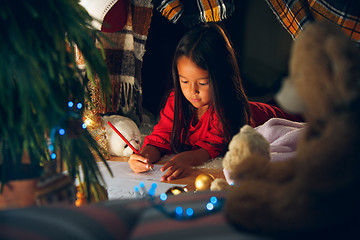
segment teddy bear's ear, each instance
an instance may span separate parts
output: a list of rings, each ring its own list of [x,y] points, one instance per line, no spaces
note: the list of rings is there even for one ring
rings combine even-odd
[[[339,27],[327,21],[319,21],[304,24],[304,29],[293,43],[291,53],[289,64],[289,78],[284,82],[283,87],[276,98],[281,106],[287,110],[296,113],[306,111],[307,116],[325,119],[337,109],[347,107],[358,98],[360,90],[360,58],[359,49]],[[296,95],[300,96],[304,104],[299,105]]]
[[[360,49],[356,46],[354,42],[350,41],[344,34],[335,35],[335,33],[327,39],[324,47],[326,51],[329,58],[329,68],[331,69],[333,84],[334,84],[339,101],[334,103],[342,106],[346,106],[351,105],[353,101],[359,99],[360,85]]]

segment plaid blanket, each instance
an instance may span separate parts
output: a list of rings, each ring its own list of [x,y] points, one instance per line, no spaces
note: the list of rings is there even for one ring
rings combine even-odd
[[[174,23],[181,21],[185,26],[190,27],[202,22],[217,22],[221,21],[225,19],[232,14],[235,8],[234,1],[232,0],[153,0],[154,8],[160,12],[165,17],[170,21]]]
[[[304,25],[307,21],[322,20],[326,20],[332,22],[342,28],[346,34],[360,46],[360,0],[329,0],[325,1],[317,0],[266,0],[266,1],[274,13],[285,28],[291,35],[295,39],[302,30]]]
[[[110,33],[105,32],[102,43],[105,50],[105,54],[110,76],[113,86],[113,94],[111,106],[104,106],[100,109],[100,113],[116,113],[114,114],[137,116],[141,122],[142,105],[141,98],[142,94],[141,85],[141,70],[143,58],[145,51],[145,45],[152,15],[152,7],[151,0],[129,0],[127,21],[124,27],[121,31]]]

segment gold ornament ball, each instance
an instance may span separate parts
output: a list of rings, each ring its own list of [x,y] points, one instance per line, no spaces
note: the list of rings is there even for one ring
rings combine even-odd
[[[200,174],[196,177],[195,182],[195,187],[197,191],[202,191],[209,190],[211,185],[211,182],[215,180],[215,178],[210,174]]]
[[[182,193],[186,193],[187,192],[187,188],[185,187],[176,186],[172,187],[166,191],[166,194],[169,196],[174,195],[178,195]]]

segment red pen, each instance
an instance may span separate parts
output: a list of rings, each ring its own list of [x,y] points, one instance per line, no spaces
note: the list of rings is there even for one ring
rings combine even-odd
[[[114,127],[110,121],[107,121],[108,125],[119,135],[122,139],[136,154],[140,154],[132,145],[117,129],[115,126]],[[153,169],[150,165],[149,163],[149,165],[151,170],[153,170]]]

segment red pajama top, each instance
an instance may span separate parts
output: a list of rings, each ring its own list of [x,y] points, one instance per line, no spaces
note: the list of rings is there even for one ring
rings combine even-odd
[[[203,115],[195,127],[191,123],[189,128],[188,138],[185,143],[192,147],[192,151],[200,148],[207,150],[211,158],[215,158],[224,151],[226,144],[223,137],[223,133],[216,115],[213,111],[209,108]],[[172,130],[174,113],[174,92],[171,92],[165,106],[160,113],[160,119],[157,125],[155,125],[152,133],[145,137],[143,147],[149,144],[158,147],[162,153],[166,154],[171,153],[170,138]],[[249,102],[251,115],[251,126],[255,127],[264,123],[271,118],[285,118],[291,120],[297,121],[297,118],[274,106],[258,102]]]

